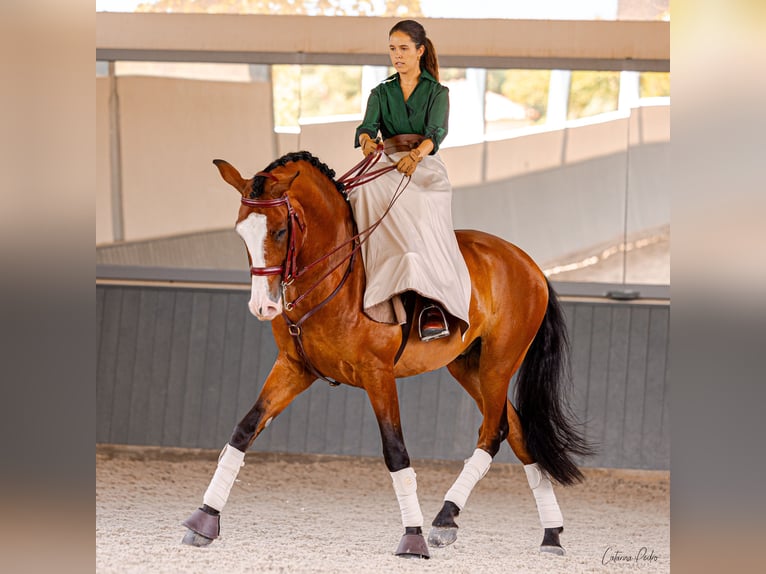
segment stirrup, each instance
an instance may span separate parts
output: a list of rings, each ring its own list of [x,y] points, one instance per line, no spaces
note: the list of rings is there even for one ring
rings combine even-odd
[[[450,334],[446,316],[443,310],[440,306],[433,304],[429,304],[422,309],[419,315],[418,322],[418,333],[421,341],[425,342],[449,336]],[[440,331],[435,329],[424,332],[422,328],[422,325],[424,314],[431,309],[436,309],[441,316],[443,327]]]

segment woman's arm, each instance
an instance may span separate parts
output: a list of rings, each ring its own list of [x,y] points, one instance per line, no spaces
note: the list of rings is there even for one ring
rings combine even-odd
[[[377,135],[379,130],[381,114],[380,99],[377,90],[373,89],[371,92],[367,102],[365,115],[362,123],[356,128],[354,147],[362,147],[365,152],[364,144],[369,140],[374,139]]]
[[[429,154],[433,151],[434,147],[434,142],[430,139],[425,139],[416,147],[411,151],[416,151],[419,155],[421,159]]]
[[[449,89],[445,86],[439,85],[436,92],[430,102],[426,117],[426,123],[424,133],[424,137],[431,141],[431,147],[426,154],[431,153],[435,153],[448,133],[449,103]]]

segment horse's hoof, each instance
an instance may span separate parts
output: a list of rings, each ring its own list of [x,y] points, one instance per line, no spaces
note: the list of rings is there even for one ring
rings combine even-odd
[[[540,545],[540,552],[547,554],[554,554],[557,556],[562,556],[567,553],[563,546],[561,546],[561,540],[558,535],[565,531],[563,525],[556,528],[546,528],[543,537],[543,541]]]
[[[404,534],[401,540],[395,554],[400,557],[405,558],[416,558],[429,559],[430,557],[428,547],[422,534]]]
[[[561,546],[540,546],[540,553],[545,553],[552,554],[560,556],[564,556],[566,553],[565,549]]]
[[[436,548],[445,547],[455,542],[457,538],[457,527],[449,527],[433,526],[429,532],[428,541],[429,546]]]
[[[188,529],[185,535],[182,540],[182,544],[198,547],[203,547],[208,545],[212,543],[213,539],[203,536],[189,529]]]
[[[556,527],[554,528],[545,528],[543,540],[540,547],[540,552],[552,554],[560,556],[564,556],[566,553],[565,549],[561,546],[560,539],[560,533],[563,532],[563,527]]]
[[[220,515],[207,512],[202,508],[198,508],[193,512],[191,516],[182,523],[188,530],[182,541],[185,544],[199,547],[208,545],[220,535]]]

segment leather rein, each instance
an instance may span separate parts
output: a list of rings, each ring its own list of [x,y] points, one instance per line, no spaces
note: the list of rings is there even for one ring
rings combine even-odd
[[[283,265],[263,267],[250,267],[250,276],[265,276],[282,275],[281,287],[284,311],[282,315],[287,324],[289,333],[294,339],[299,356],[313,375],[326,381],[333,386],[341,384],[325,376],[315,367],[306,354],[301,336],[303,323],[328,303],[339,293],[352,271],[357,252],[388,214],[409,184],[410,178],[402,175],[402,179],[397,187],[386,209],[379,219],[363,231],[357,233],[324,255],[301,268],[297,265],[298,249],[296,239],[297,233],[305,231],[305,224],[301,221],[291,203],[287,192],[278,198],[270,199],[250,199],[243,196],[240,203],[249,207],[266,208],[287,206],[287,250]],[[372,170],[382,155],[383,145],[379,144],[376,152],[367,156],[337,180],[344,188],[343,194],[347,202],[350,190],[367,183],[396,168],[395,164]],[[328,296],[294,322],[288,317],[285,311],[290,311],[346,261],[348,265],[339,283]],[[306,273],[345,247],[353,244],[352,250],[327,271],[312,285],[291,301],[287,301],[287,288]],[[276,177],[270,172],[258,172],[255,176],[261,176],[277,181]]]

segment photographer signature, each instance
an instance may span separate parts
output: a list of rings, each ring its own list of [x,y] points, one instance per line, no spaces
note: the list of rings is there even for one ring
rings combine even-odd
[[[641,566],[658,562],[659,556],[646,547],[642,547],[636,552],[631,554],[623,552],[610,546],[605,550],[601,561],[603,565],[616,564],[632,564],[637,566]]]

